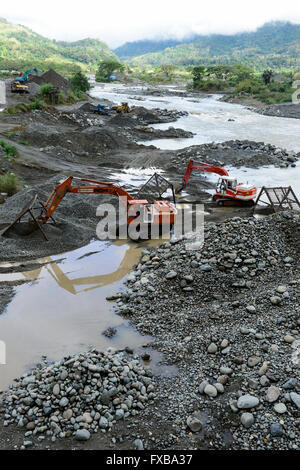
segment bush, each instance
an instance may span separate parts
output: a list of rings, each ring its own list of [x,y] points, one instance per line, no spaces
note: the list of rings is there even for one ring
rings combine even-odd
[[[31,110],[38,109],[45,109],[45,104],[42,100],[36,99],[31,103],[29,104],[21,103],[8,107],[5,111],[6,114],[16,114],[30,112]]]
[[[193,88],[203,91],[218,91],[223,89],[226,88],[226,82],[221,80],[214,79],[209,79],[205,80],[199,80],[195,86],[195,82],[193,85]]]
[[[66,99],[67,104],[72,104],[76,102],[77,100],[76,95],[75,97],[74,91],[70,90],[69,89]]]
[[[29,142],[24,139],[20,139],[18,142],[20,143],[18,144],[25,145],[27,145],[25,146],[29,145]]]
[[[5,175],[0,175],[0,192],[6,193],[10,196],[14,194],[19,191],[22,187],[19,177],[13,173],[7,172],[9,173],[3,174]]]
[[[53,90],[53,86],[50,83],[46,83],[46,84],[41,85],[40,89],[40,93],[41,95],[44,99],[48,99],[49,97],[49,96]]]
[[[18,152],[16,147],[12,145],[6,143],[5,141],[1,140],[0,141],[0,145],[5,152],[6,154],[6,158],[9,158],[17,156]]]
[[[41,100],[37,99],[35,99],[30,105],[30,109],[32,109],[32,110],[36,109],[40,110],[44,108],[44,104]]]
[[[266,86],[263,85],[263,83],[256,80],[246,79],[238,83],[236,89],[238,93],[243,92],[251,94],[253,94],[261,92],[267,90]]]

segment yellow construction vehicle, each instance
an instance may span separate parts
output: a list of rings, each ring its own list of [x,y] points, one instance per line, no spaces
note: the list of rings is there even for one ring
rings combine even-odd
[[[116,110],[118,114],[119,113],[130,113],[131,110],[130,109],[127,102],[123,102],[120,106],[118,106]]]
[[[14,93],[29,93],[29,89],[28,85],[22,84],[21,82],[15,81],[11,83],[11,92]]]

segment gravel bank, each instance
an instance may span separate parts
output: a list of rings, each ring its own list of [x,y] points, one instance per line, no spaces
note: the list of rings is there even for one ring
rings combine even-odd
[[[300,119],[300,104],[289,102],[285,103],[268,105],[253,98],[245,97],[238,97],[232,98],[226,95],[219,100],[222,101],[244,105],[250,109],[260,114],[268,116],[274,116],[288,118]]]
[[[300,444],[299,421],[299,360],[300,320],[299,300],[300,296],[299,275],[299,215],[285,212],[262,219],[234,219],[222,224],[208,224],[205,233],[205,242],[202,249],[189,250],[185,241],[166,243],[156,250],[144,252],[141,261],[128,280],[128,289],[120,294],[118,301],[118,311],[130,319],[143,334],[150,334],[156,337],[155,347],[164,353],[168,364],[177,364],[179,375],[171,381],[164,380],[159,392],[169,402],[168,417],[173,416],[177,436],[182,439],[188,428],[195,437],[196,447],[204,443],[210,448],[255,449],[298,449]]]

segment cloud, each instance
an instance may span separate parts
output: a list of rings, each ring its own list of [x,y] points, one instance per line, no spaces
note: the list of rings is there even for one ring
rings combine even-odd
[[[115,47],[127,41],[156,37],[165,38],[181,38],[192,33],[202,34],[219,33],[227,34],[253,30],[269,20],[281,20],[300,23],[300,10],[297,3],[293,0],[280,1],[276,0],[254,0],[249,4],[236,0],[205,2],[198,0],[152,0],[148,2],[141,0],[115,0],[111,1],[89,0],[79,4],[73,1],[51,0],[50,4],[35,0],[15,0],[1,6],[1,16],[6,18],[10,21],[22,24],[47,37],[62,40],[77,40],[86,37],[94,37],[106,41],[111,47]]]

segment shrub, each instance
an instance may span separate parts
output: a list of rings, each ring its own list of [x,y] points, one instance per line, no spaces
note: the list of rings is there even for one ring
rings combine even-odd
[[[38,109],[40,110],[44,108],[44,104],[41,100],[37,99],[35,99],[30,105],[30,109],[35,110],[33,109]]]
[[[47,99],[51,93],[53,89],[53,87],[50,83],[46,83],[46,84],[41,85],[40,89],[40,93],[42,97]]]
[[[18,152],[16,147],[12,145],[6,143],[5,141],[1,140],[0,141],[0,145],[5,152],[6,154],[6,158],[9,158],[17,156]]]
[[[72,104],[76,102],[76,100],[77,100],[75,95],[73,91],[71,90],[69,90],[67,96],[67,98],[66,99],[68,104]]]
[[[14,114],[25,113],[35,109],[44,109],[45,107],[45,103],[39,99],[35,99],[32,103],[29,104],[21,103],[8,107],[5,111],[6,114]]]
[[[9,172],[5,173],[7,174],[1,175],[0,176],[0,192],[6,193],[10,196],[14,194],[19,191],[22,187],[19,177],[13,173]]]

